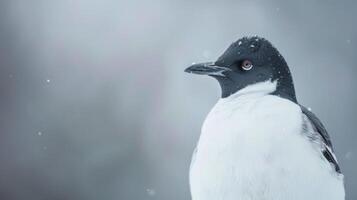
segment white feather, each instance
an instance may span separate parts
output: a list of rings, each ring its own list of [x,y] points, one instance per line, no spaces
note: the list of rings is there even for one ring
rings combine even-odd
[[[208,115],[203,125],[201,134],[190,170],[190,181],[192,200],[331,200],[344,200],[343,176],[336,173],[331,165],[321,159],[321,154],[318,148],[310,142],[308,138],[301,133],[303,119],[300,107],[291,101],[268,94],[276,90],[276,82],[269,81],[249,86],[226,98],[220,99]]]

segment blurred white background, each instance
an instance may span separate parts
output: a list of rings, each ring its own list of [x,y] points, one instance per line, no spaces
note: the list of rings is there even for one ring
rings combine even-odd
[[[169,200],[190,199],[188,180],[189,163],[205,116],[220,96],[219,86],[213,79],[187,75],[183,71],[191,62],[214,61],[230,43],[243,36],[256,34],[267,38],[278,48],[287,61],[293,73],[299,102],[313,110],[324,123],[330,134],[346,180],[347,200],[357,199],[356,147],[357,111],[356,79],[357,69],[357,28],[355,24],[357,2],[352,0],[270,1],[259,0],[247,1],[202,1],[157,0],[147,1],[89,0],[63,0],[59,1],[37,0],[1,0],[0,5],[0,200],[61,200],[65,199],[86,200],[142,200],[146,199]]]

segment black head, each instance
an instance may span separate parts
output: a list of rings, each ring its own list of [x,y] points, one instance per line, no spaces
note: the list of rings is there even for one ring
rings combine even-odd
[[[290,100],[296,102],[296,98],[292,78],[287,64],[276,48],[274,48],[270,42],[263,38],[255,36],[253,37],[246,37],[242,38],[230,45],[228,49],[214,62],[194,64],[186,69],[185,72],[212,76],[219,81],[222,91],[222,98],[227,97],[245,87],[260,82],[269,81],[277,81],[277,89],[273,94]]]

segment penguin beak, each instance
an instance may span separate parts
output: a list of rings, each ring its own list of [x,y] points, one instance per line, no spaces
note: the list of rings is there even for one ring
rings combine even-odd
[[[186,67],[185,72],[190,73],[202,75],[218,76],[222,76],[225,77],[224,72],[231,71],[232,71],[230,68],[218,66],[215,65],[215,62],[205,62],[207,63],[203,63],[193,64],[187,68]]]

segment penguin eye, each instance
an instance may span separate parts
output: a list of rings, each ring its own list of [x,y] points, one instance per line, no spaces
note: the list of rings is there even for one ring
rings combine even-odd
[[[253,65],[251,61],[249,60],[244,60],[241,64],[241,68],[246,71],[248,71],[252,69],[253,67]]]

